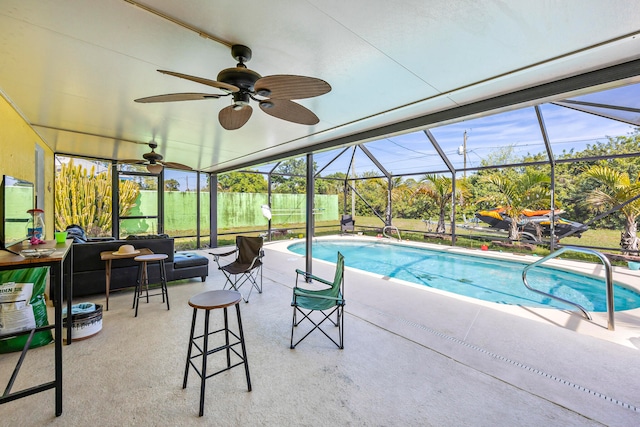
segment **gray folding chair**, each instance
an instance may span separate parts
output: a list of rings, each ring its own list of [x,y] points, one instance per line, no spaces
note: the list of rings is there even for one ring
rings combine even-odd
[[[236,236],[236,248],[230,251],[220,252],[210,252],[219,268],[225,275],[227,279],[223,288],[225,290],[228,284],[233,290],[240,291],[241,286],[247,282],[251,283],[251,287],[247,296],[244,300],[247,304],[254,288],[260,293],[262,293],[262,259],[264,255],[263,246],[264,241],[262,237],[254,237]],[[236,253],[236,259],[232,262],[225,265],[221,265],[221,258],[232,255]]]

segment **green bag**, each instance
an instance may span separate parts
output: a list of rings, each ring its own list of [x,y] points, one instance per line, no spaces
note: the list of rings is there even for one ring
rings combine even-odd
[[[48,325],[47,310],[44,293],[46,289],[46,281],[49,271],[49,267],[32,268],[3,271],[0,272],[0,285],[10,282],[21,283],[33,283],[33,288],[32,295],[29,303],[32,308],[36,327],[44,326]],[[13,336],[8,338],[0,339],[0,353],[6,353],[18,351],[22,351],[28,338],[28,334],[18,336]],[[39,347],[50,343],[54,340],[51,331],[48,330],[35,333],[29,348]]]

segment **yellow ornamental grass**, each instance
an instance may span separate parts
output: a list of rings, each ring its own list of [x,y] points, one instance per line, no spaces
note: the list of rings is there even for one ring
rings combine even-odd
[[[96,174],[94,165],[89,171],[80,165],[74,165],[73,158],[66,164],[62,164],[60,172],[56,175],[55,196],[55,226],[57,230],[64,230],[70,225],[75,224],[81,226],[90,236],[102,236],[111,234],[112,218],[112,194],[111,169]],[[139,185],[131,181],[121,181],[119,186],[120,206],[120,215],[128,214],[139,194]]]

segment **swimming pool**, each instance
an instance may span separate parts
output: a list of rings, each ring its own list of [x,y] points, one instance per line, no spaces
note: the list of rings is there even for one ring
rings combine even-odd
[[[314,258],[335,262],[337,250],[345,256],[345,264],[350,267],[482,300],[505,304],[533,307],[551,307],[574,310],[571,306],[528,290],[522,283],[522,271],[526,263],[449,252],[396,244],[384,241],[340,240],[314,240],[312,249]],[[527,277],[530,285],[545,292],[579,304],[590,312],[606,312],[606,295],[604,279],[597,278],[547,267],[539,267],[529,270]],[[614,303],[616,312],[640,307],[640,293],[616,284],[614,290]],[[288,246],[289,251],[305,255],[305,242],[299,242]]]

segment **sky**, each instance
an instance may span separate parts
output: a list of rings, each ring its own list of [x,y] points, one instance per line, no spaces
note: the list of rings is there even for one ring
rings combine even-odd
[[[479,167],[482,160],[501,148],[512,147],[513,154],[519,157],[526,154],[547,153],[534,106],[432,128],[430,131],[455,168],[463,169],[465,157],[461,153],[466,131],[466,154],[467,167]],[[548,103],[539,106],[554,156],[573,149],[578,152],[597,141],[606,142],[608,137],[625,136],[633,132],[635,127],[622,122]],[[403,174],[426,170],[447,170],[446,166],[423,132],[419,131],[366,143],[367,147],[389,171],[395,174]],[[575,100],[628,106],[640,109],[640,85],[633,85],[575,98]],[[364,156],[356,156],[356,171],[377,170]],[[350,150],[340,161],[328,168],[325,172],[342,171],[347,167],[351,154]],[[314,159],[320,167],[333,158],[338,151],[314,154]],[[628,113],[616,110],[615,114],[622,114],[639,124],[640,113]]]
[[[465,161],[463,146],[464,136],[466,131],[466,167],[471,168],[480,166],[482,161],[501,148],[511,147],[514,155],[519,157],[528,154],[547,153],[533,107],[527,111],[520,111],[429,129],[455,169],[463,169]],[[568,117],[563,121],[561,116],[567,116],[566,112],[560,111],[543,112],[548,135],[551,142],[553,152],[556,157],[566,150],[580,151],[590,144],[600,141],[605,142],[608,136],[628,135],[634,128],[629,125],[574,111],[568,110],[572,115],[579,114],[586,117]],[[447,170],[446,166],[423,132],[422,131],[375,141],[366,144],[367,148],[376,156],[389,172],[396,174],[405,174],[417,172]],[[341,158],[330,165],[323,173],[345,172],[351,157],[350,149]],[[358,152],[355,162],[356,173],[378,169],[364,155]],[[340,151],[314,154],[314,159],[320,168],[336,156]],[[548,106],[555,110],[564,109],[560,107]]]
[[[547,153],[534,107],[529,107],[431,128],[431,132],[455,168],[462,169],[465,161],[468,168],[477,167],[498,149],[511,147],[512,154],[519,157],[526,154]],[[565,150],[579,151],[598,141],[606,142],[608,137],[625,136],[633,132],[635,127],[622,122],[547,103],[540,106],[541,112],[554,155],[559,156]],[[426,171],[445,171],[447,167],[422,131],[385,138],[367,143],[366,146],[391,174],[414,174],[421,175]],[[635,84],[572,98],[576,100],[603,104],[627,106],[640,109],[640,84]],[[165,179],[178,179],[181,190],[195,189],[194,178],[183,172],[167,170]],[[323,171],[323,175],[339,172],[345,172],[351,159],[350,149]],[[354,160],[356,173],[378,170],[376,166],[358,149]],[[314,154],[314,160],[320,169],[324,167],[343,149],[336,149]],[[616,110],[616,114],[621,115],[640,124],[640,113],[630,113]],[[255,167],[261,171],[269,171],[274,164]],[[466,156],[461,155],[465,132],[466,136]]]

